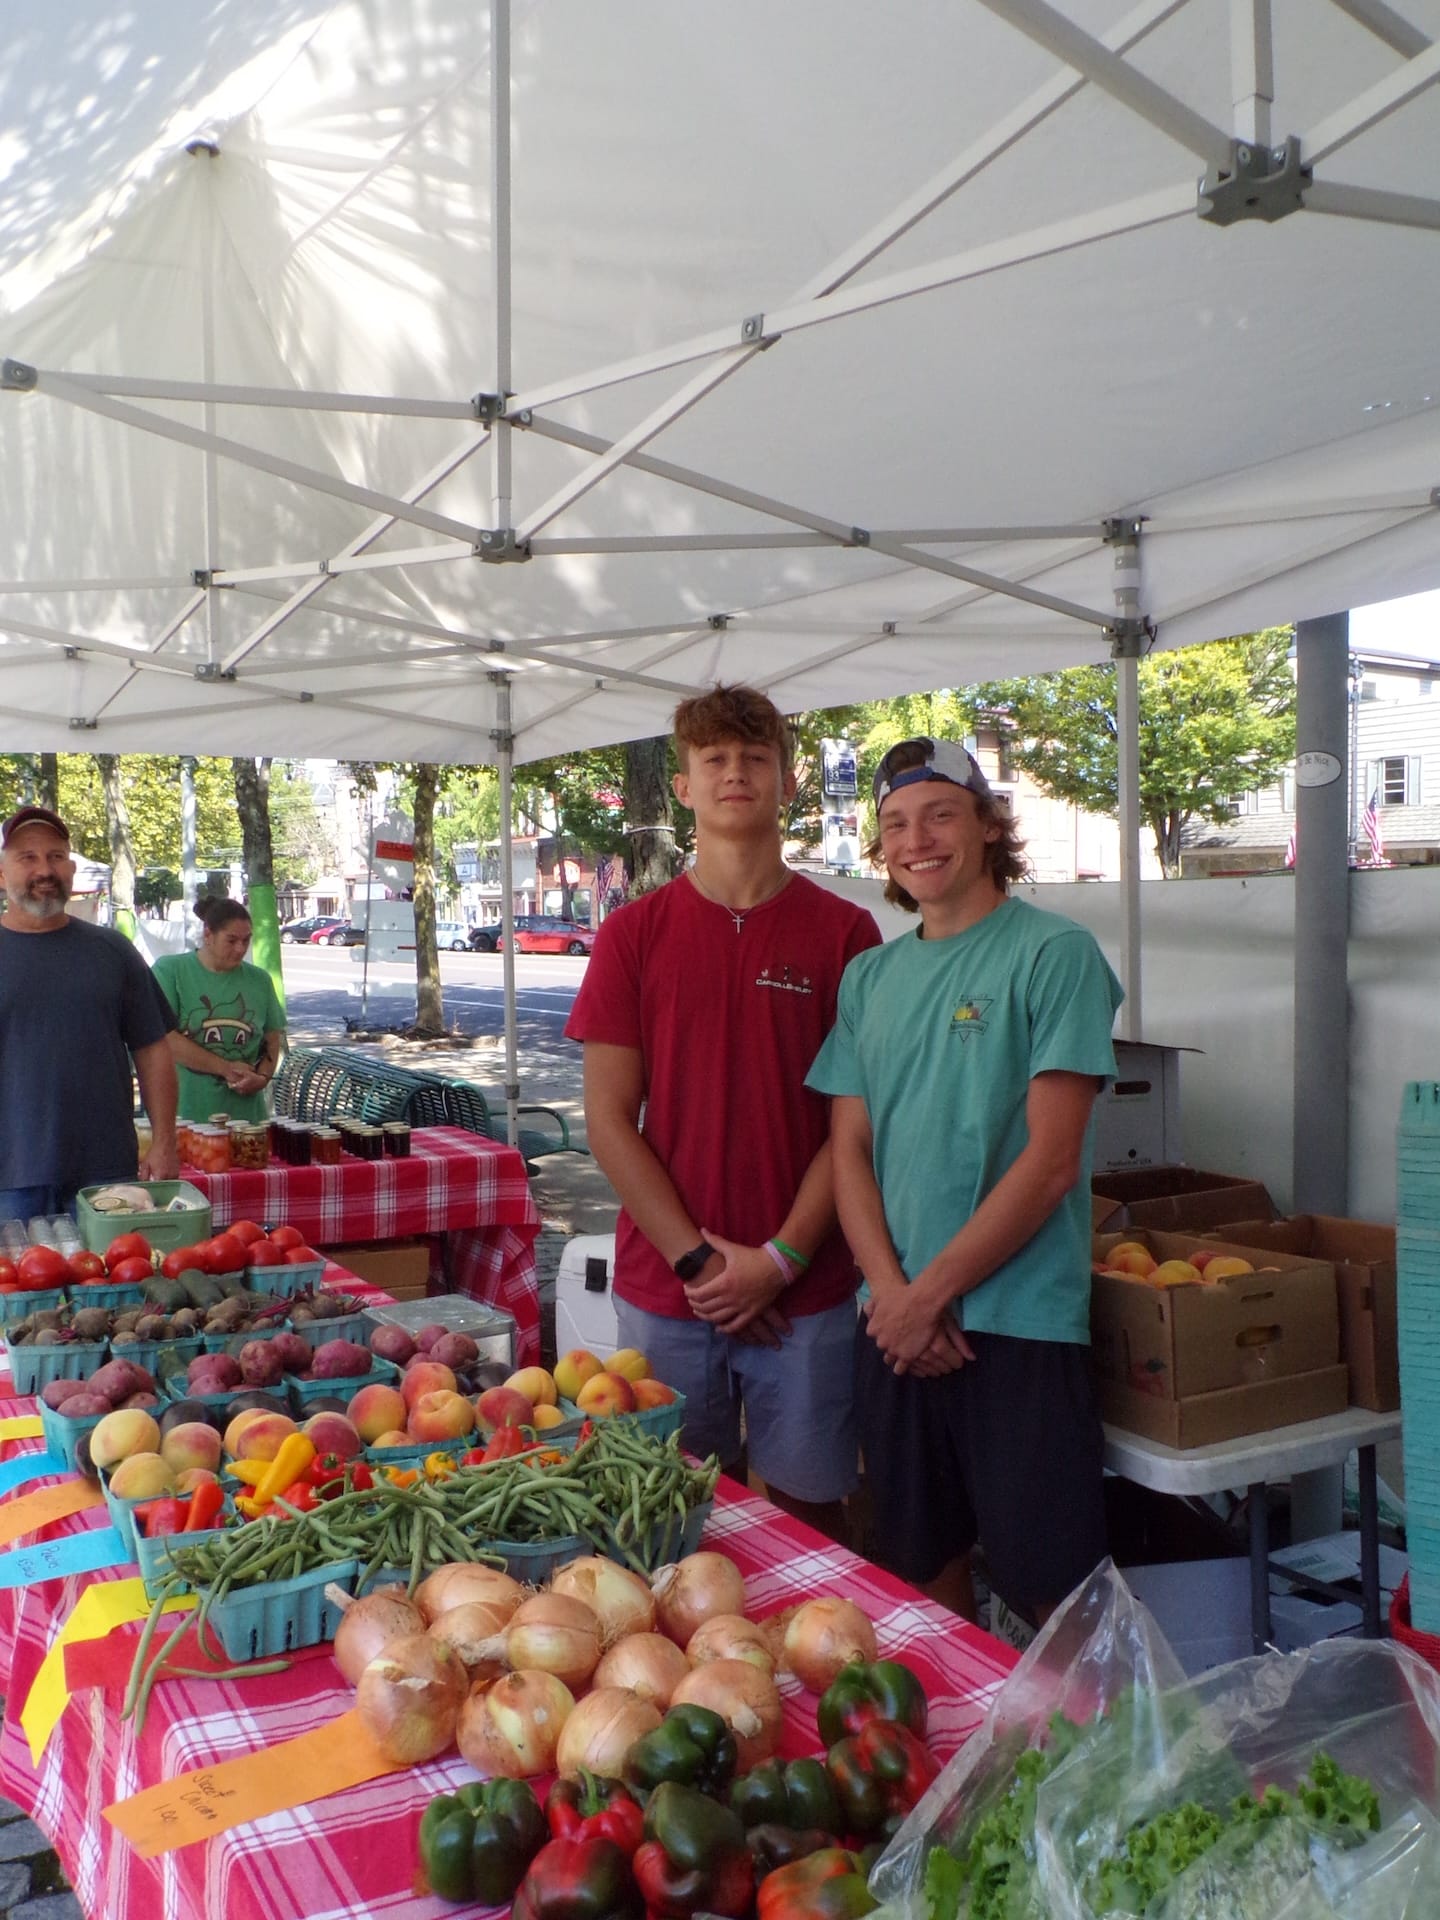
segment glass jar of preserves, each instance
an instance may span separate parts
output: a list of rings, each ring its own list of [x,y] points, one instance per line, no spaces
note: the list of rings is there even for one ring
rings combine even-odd
[[[323,1165],[339,1165],[342,1157],[341,1137],[338,1129],[327,1127],[313,1129],[311,1136],[311,1158],[313,1163]]]
[[[387,1122],[382,1128],[384,1151],[392,1157],[409,1157],[411,1150],[411,1126],[404,1122]]]
[[[192,1164],[207,1174],[229,1172],[231,1163],[228,1129],[209,1124],[202,1124],[191,1127]]]
[[[231,1169],[264,1170],[269,1164],[269,1127],[264,1124],[238,1123],[229,1128],[230,1148]]]

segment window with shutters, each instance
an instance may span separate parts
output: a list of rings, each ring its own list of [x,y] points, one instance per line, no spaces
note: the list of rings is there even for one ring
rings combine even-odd
[[[1406,756],[1384,758],[1379,764],[1379,801],[1381,805],[1392,806],[1408,804],[1408,762]]]

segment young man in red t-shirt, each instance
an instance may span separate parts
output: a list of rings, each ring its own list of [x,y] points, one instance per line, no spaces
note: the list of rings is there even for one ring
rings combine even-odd
[[[780,808],[794,792],[789,726],[770,700],[752,688],[719,686],[676,709],[677,800],[695,813],[695,863],[684,875],[610,916],[602,926],[566,1031],[585,1044],[585,1107],[589,1146],[621,1198],[614,1287],[621,1340],[646,1352],[657,1376],[687,1395],[685,1444],[733,1468],[740,1458],[742,1405],[749,1459],[778,1505],[837,1537],[843,1532],[843,1499],[857,1484],[850,1356],[855,1331],[855,1265],[836,1227],[826,1101],[803,1085],[811,1062],[832,1025],[844,965],[881,938],[871,916],[784,866]]]

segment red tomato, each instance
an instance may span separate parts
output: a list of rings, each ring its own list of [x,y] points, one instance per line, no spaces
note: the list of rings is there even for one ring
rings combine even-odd
[[[135,1256],[127,1259],[120,1260],[109,1269],[109,1278],[111,1282],[119,1284],[134,1284],[142,1282],[150,1278],[153,1270],[149,1257]]]
[[[225,1231],[228,1236],[238,1240],[247,1247],[265,1237],[264,1229],[253,1221],[247,1219],[233,1222]]]
[[[4,1258],[0,1258],[0,1288],[7,1288],[14,1289],[18,1284],[18,1270],[14,1262]]]
[[[225,1274],[238,1272],[245,1267],[247,1250],[244,1243],[228,1233],[224,1233],[211,1240],[208,1246],[209,1270],[215,1274]]]
[[[285,1253],[265,1238],[251,1244],[246,1250],[246,1264],[251,1267],[276,1267],[286,1263]]]
[[[160,1265],[160,1273],[167,1278],[176,1278],[183,1272],[197,1269],[205,1272],[200,1246],[194,1245],[173,1250],[165,1254]]]
[[[284,1256],[286,1262],[290,1264],[303,1264],[318,1261],[324,1257],[315,1250],[302,1244],[288,1249]]]
[[[303,1235],[293,1227],[286,1224],[272,1228],[268,1237],[271,1245],[284,1252],[303,1245]]]
[[[151,1252],[150,1244],[143,1234],[135,1231],[118,1235],[106,1249],[104,1259],[107,1270],[112,1272],[116,1263],[126,1259],[144,1256],[148,1259]]]
[[[24,1290],[40,1290],[61,1286],[70,1275],[67,1259],[54,1248],[33,1245],[25,1249],[18,1262],[18,1284]]]
[[[68,1264],[70,1277],[77,1281],[84,1282],[103,1279],[106,1271],[104,1259],[98,1254],[88,1250],[78,1250],[69,1257]]]

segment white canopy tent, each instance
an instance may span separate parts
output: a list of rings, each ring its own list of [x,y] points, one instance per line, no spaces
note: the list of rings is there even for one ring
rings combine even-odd
[[[0,145],[0,746],[361,755],[501,763],[662,730],[677,697],[721,675],[757,681],[788,709],[1119,657],[1125,845],[1135,841],[1134,663],[1137,655],[1440,584],[1440,382],[1431,312],[1440,272],[1440,0],[971,0],[680,7],[659,1],[150,0],[145,9],[11,0]]]

